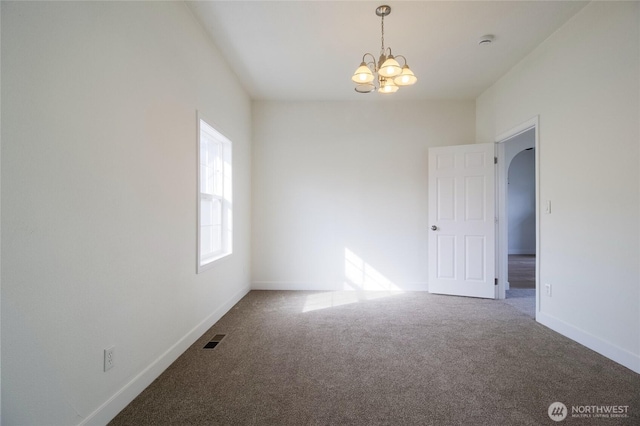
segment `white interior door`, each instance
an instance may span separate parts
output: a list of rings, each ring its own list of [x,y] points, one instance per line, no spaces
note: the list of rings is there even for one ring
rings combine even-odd
[[[429,148],[429,155],[429,252],[429,292],[444,294],[488,298],[496,298],[495,281],[495,185],[494,143]]]

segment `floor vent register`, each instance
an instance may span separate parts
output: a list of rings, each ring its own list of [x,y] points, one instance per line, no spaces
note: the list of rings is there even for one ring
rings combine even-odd
[[[225,336],[224,334],[216,334],[204,347],[204,349],[212,349],[216,347],[222,340]]]

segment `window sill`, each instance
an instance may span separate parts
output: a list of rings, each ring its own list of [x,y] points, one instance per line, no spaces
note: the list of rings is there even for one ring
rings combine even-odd
[[[207,263],[202,264],[198,263],[197,270],[198,274],[206,271],[214,267],[217,262],[218,261],[224,258],[228,257],[233,253],[230,251],[228,252],[222,253],[214,256],[210,258],[207,262]]]

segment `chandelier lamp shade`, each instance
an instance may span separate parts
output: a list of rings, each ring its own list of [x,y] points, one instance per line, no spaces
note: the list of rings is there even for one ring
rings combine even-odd
[[[378,93],[395,93],[402,86],[408,86],[416,83],[417,78],[407,64],[406,58],[401,55],[394,56],[390,48],[385,48],[384,41],[384,18],[390,14],[391,10],[390,6],[383,5],[376,8],[376,15],[381,17],[381,46],[380,55],[377,61],[374,55],[370,53],[365,53],[359,66],[356,70],[352,77],[352,81],[356,83],[355,91],[359,93],[369,93],[377,89]],[[403,63],[402,67],[396,59],[402,59]]]

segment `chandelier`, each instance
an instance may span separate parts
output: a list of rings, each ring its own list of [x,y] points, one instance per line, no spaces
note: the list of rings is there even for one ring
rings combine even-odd
[[[385,49],[384,40],[384,17],[391,13],[391,8],[387,5],[381,5],[376,10],[376,15],[381,17],[381,47],[380,56],[377,63],[374,55],[370,53],[365,53],[359,66],[352,77],[352,79],[356,84],[355,91],[359,93],[370,93],[376,89],[376,85],[373,81],[377,81],[377,90],[381,93],[394,93],[398,90],[400,86],[406,86],[413,85],[417,80],[416,76],[409,68],[405,57],[401,55],[393,56],[390,48]],[[401,58],[405,64],[401,67],[395,58]],[[371,57],[372,61],[366,62],[367,56]]]

